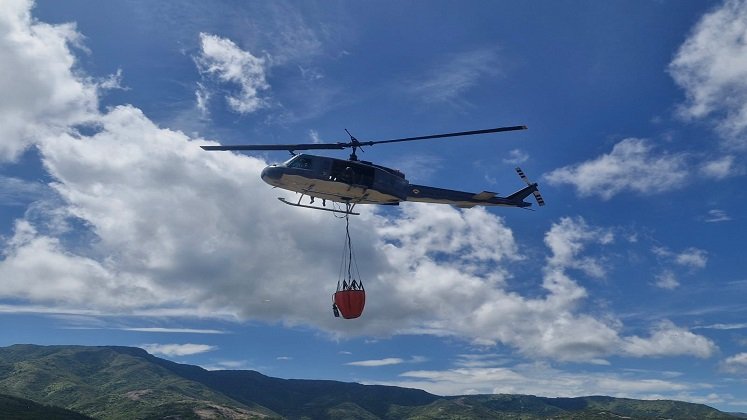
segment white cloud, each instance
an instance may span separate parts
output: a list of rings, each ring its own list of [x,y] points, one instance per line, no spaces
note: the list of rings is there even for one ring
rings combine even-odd
[[[669,321],[662,321],[652,329],[650,337],[644,339],[637,336],[628,337],[623,340],[623,354],[635,356],[663,356],[688,355],[703,358],[710,357],[717,349],[716,345],[709,339],[705,337],[697,335],[685,329],[676,326]]]
[[[552,229],[545,235],[545,243],[551,250],[553,254],[548,263],[551,268],[562,270],[569,268],[577,268],[594,277],[603,277],[605,273],[602,263],[598,260],[590,257],[579,258],[580,253],[588,243],[608,244],[614,241],[614,235],[610,230],[598,228],[588,225],[584,219],[579,217],[575,219],[567,218],[562,218],[560,222],[553,225]]]
[[[707,251],[692,247],[686,249],[679,253],[676,253],[665,247],[658,246],[651,249],[656,256],[670,264],[674,264],[694,270],[697,269],[703,269],[707,265],[708,257]],[[668,270],[657,277],[657,285],[664,288],[674,288],[679,284],[675,279],[672,270]],[[665,287],[669,285],[672,287]]]
[[[256,370],[258,367],[253,366],[246,360],[222,360],[208,365],[201,365],[204,369],[213,371],[216,370]]]
[[[226,332],[221,330],[209,329],[178,328],[149,327],[124,327],[118,329],[125,331],[141,332],[164,333],[173,333],[196,334],[226,334]]]
[[[713,329],[722,330],[743,329],[747,329],[747,323],[733,323],[729,324],[723,323],[719,323],[715,324],[693,327],[693,329]]]
[[[723,210],[719,209],[712,209],[708,211],[708,217],[707,215],[704,222],[710,223],[714,223],[728,221],[732,220],[730,216]]]
[[[687,118],[712,118],[720,132],[729,139],[730,144],[740,147],[747,146],[744,135],[747,129],[747,57],[747,2],[740,0],[727,0],[723,4],[701,18],[688,38],[679,49],[669,66],[669,70],[676,83],[684,89],[687,99],[680,109],[680,114]]]
[[[256,57],[249,52],[241,49],[231,40],[205,33],[200,33],[201,51],[199,56],[194,59],[201,73],[215,77],[222,82],[238,84],[239,89],[237,93],[227,96],[227,101],[230,108],[239,113],[244,114],[251,113],[267,106],[267,101],[260,96],[260,92],[270,88],[265,75],[266,68],[265,59]],[[204,91],[197,95],[198,101],[198,107],[206,105]]]
[[[67,204],[68,212],[87,222],[98,239],[95,253],[104,256],[106,265],[101,274],[126,291],[138,283],[129,283],[128,277],[139,278],[147,296],[129,297],[121,292],[117,299],[121,307],[141,307],[154,299],[168,306],[169,301],[189,302],[205,308],[226,308],[243,315],[275,320],[284,315],[291,319],[317,319],[329,314],[325,310],[330,291],[319,287],[316,278],[329,278],[329,285],[333,288],[337,263],[326,255],[338,255],[340,221],[314,212],[300,212],[277,202],[275,193],[257,177],[265,163],[257,159],[225,153],[208,153],[198,147],[199,142],[190,141],[184,134],[158,128],[135,108],[119,106],[100,118],[101,131],[83,141],[65,135],[39,145],[45,165],[57,181],[54,187]],[[91,306],[107,305],[105,295],[117,295],[101,289],[102,297],[84,300]],[[294,290],[305,290],[304,301],[318,299],[318,306],[299,304]],[[327,226],[314,235],[302,235],[309,224]],[[312,268],[298,271],[299,266]],[[256,220],[273,221],[259,224]],[[249,280],[246,273],[254,273]]]
[[[628,138],[617,143],[610,153],[585,162],[556,169],[544,176],[547,181],[554,185],[571,184],[581,196],[591,196],[596,195],[604,199],[609,199],[620,192],[629,191],[649,195],[683,187],[687,181],[688,173],[685,156],[681,154],[656,153],[650,143],[644,139]]]
[[[509,152],[508,157],[503,159],[503,162],[510,164],[517,165],[526,162],[529,158],[528,153],[519,149],[514,149]]]
[[[325,41],[329,41],[327,37],[336,35],[334,27],[326,22],[309,17],[308,13],[304,13],[291,3],[272,2],[267,5],[269,17],[266,22],[260,23],[261,29],[267,31],[267,34],[272,34],[266,40],[271,46],[272,55],[269,57],[274,65],[281,65],[303,63],[307,63],[315,56],[325,53]],[[314,69],[314,76],[324,76]],[[321,27],[318,29],[313,28],[312,23]]]
[[[196,106],[202,118],[207,118],[209,115],[209,110],[208,106],[211,96],[210,90],[206,88],[204,84],[197,82],[197,88],[195,91]]]
[[[500,68],[499,57],[495,49],[479,49],[450,56],[442,63],[433,68],[424,79],[408,82],[408,89],[410,94],[428,103],[446,103],[460,104],[464,101],[462,97],[472,88],[485,78],[497,76],[501,73]]]
[[[736,166],[735,157],[731,155],[728,155],[721,158],[708,161],[701,163],[700,167],[700,171],[704,176],[715,179],[720,180],[728,177],[742,174],[744,171]]]
[[[576,397],[580,395],[608,395],[617,397],[651,399],[671,398],[675,395],[689,394],[684,399],[688,400],[709,389],[708,384],[698,384],[672,380],[662,373],[651,372],[623,375],[613,373],[571,372],[556,369],[545,363],[517,364],[510,367],[461,367],[443,370],[422,370],[408,371],[401,374],[402,379],[398,381],[365,381],[363,382],[418,388],[439,395],[491,394],[498,393],[527,394],[554,397]]]
[[[309,132],[309,138],[311,139],[312,143],[317,144],[323,143],[323,142],[318,133],[316,130],[310,129]]]
[[[673,272],[667,270],[659,274],[655,278],[655,286],[663,289],[672,290],[680,286],[680,284]]]
[[[359,361],[356,361],[345,363],[346,365],[364,367],[375,367],[396,365],[406,363],[421,363],[427,361],[428,359],[422,356],[413,356],[409,359],[397,358],[391,358],[375,359]]]
[[[216,350],[218,347],[204,344],[193,344],[189,343],[185,344],[160,344],[154,343],[152,344],[143,344],[139,346],[148,352],[155,355],[161,355],[173,357],[176,356],[184,356],[198,354]]]
[[[116,90],[114,89],[123,90],[129,90],[131,89],[122,85],[122,81],[123,77],[122,73],[122,69],[118,69],[116,73],[112,74],[105,78],[96,82],[96,85],[99,90]]]
[[[680,265],[692,268],[703,268],[706,266],[708,258],[707,256],[707,252],[703,250],[691,247],[676,255],[675,262]]]
[[[361,361],[357,361],[346,363],[346,365],[368,367],[376,367],[394,365],[400,364],[405,362],[405,360],[400,358],[385,358],[383,359],[365,360]]]
[[[497,354],[460,354],[454,364],[458,367],[472,368],[491,367],[495,367],[506,363],[510,360]]]
[[[93,259],[68,253],[58,238],[41,235],[28,221],[20,220],[16,222],[14,235],[6,242],[0,266],[0,275],[4,280],[3,287],[0,291],[0,297],[29,299],[37,302],[62,303],[85,306],[92,301],[112,309],[126,307],[128,302],[136,301],[143,305],[156,303],[153,292],[138,276],[125,274],[117,277],[103,264]]]
[[[743,352],[727,358],[721,363],[721,369],[726,372],[735,374],[739,373],[743,373],[747,372],[747,352]]]
[[[78,76],[74,73],[75,58],[69,47],[80,44],[81,37],[73,24],[52,25],[40,22],[31,17],[30,9],[34,4],[29,0],[0,1],[0,74],[4,75],[0,81],[0,161],[14,160],[26,148],[48,133],[67,129],[71,125],[87,121],[92,113],[96,112],[97,105],[96,86],[94,82]]]

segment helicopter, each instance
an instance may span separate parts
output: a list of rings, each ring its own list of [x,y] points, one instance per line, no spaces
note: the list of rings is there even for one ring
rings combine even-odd
[[[476,206],[497,206],[527,208],[533,204],[523,200],[532,194],[539,206],[544,206],[545,202],[539,192],[537,183],[531,183],[519,167],[515,170],[527,186],[505,197],[489,191],[476,193],[446,189],[430,186],[411,184],[401,171],[358,159],[356,151],[364,146],[432,139],[477,135],[528,129],[522,125],[384,140],[360,141],[346,129],[350,142],[261,145],[205,145],[201,148],[208,151],[287,151],[293,156],[284,163],[267,166],[261,173],[262,180],[272,186],[302,194],[296,203],[281,197],[277,199],[288,205],[351,215],[359,215],[352,210],[358,204],[398,205],[404,201],[447,204],[462,208],[470,208]],[[311,150],[341,150],[348,148],[353,150],[348,160],[295,152]],[[345,209],[337,207],[327,208],[326,201],[345,204]],[[300,203],[304,196],[310,197],[309,205]],[[314,205],[317,198],[322,200],[322,206]]]

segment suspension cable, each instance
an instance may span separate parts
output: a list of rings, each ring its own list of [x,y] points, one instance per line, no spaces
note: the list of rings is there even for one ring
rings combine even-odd
[[[352,280],[351,267],[353,260],[353,256],[352,245],[349,228],[349,213],[351,210],[351,204],[346,202],[346,208],[347,212],[345,216],[346,224],[346,233],[348,252],[348,268],[347,266],[348,282],[350,283]]]

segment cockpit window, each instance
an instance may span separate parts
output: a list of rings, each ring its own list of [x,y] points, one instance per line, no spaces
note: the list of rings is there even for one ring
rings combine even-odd
[[[312,169],[312,160],[308,157],[302,156],[298,156],[295,158],[290,160],[287,164],[288,168]]]

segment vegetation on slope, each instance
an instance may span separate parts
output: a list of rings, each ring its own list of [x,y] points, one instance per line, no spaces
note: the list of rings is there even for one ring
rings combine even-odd
[[[30,400],[6,395],[0,394],[0,416],[5,420],[29,420],[44,419],[67,420],[90,420],[91,418],[75,412],[60,407],[56,407],[48,405],[39,404]]]
[[[229,418],[246,418],[279,417],[263,407],[241,404],[203,385],[181,377],[147,360],[148,353],[140,349],[101,347],[16,345],[0,349],[0,392],[62,407],[100,419],[119,418],[149,418],[158,416],[163,413],[175,412],[197,418],[197,412],[219,412],[232,413]]]
[[[550,398],[521,395],[481,395],[450,397],[440,397],[421,390],[320,380],[291,380],[268,377],[253,371],[208,371],[200,367],[176,363],[155,357],[138,348],[124,347],[104,347],[16,345],[0,349],[0,392],[70,409],[100,419],[129,418],[229,418],[234,419],[257,418],[334,419],[600,419],[622,418],[643,419],[720,419],[735,418],[704,405],[670,401],[646,401],[606,397]]]

